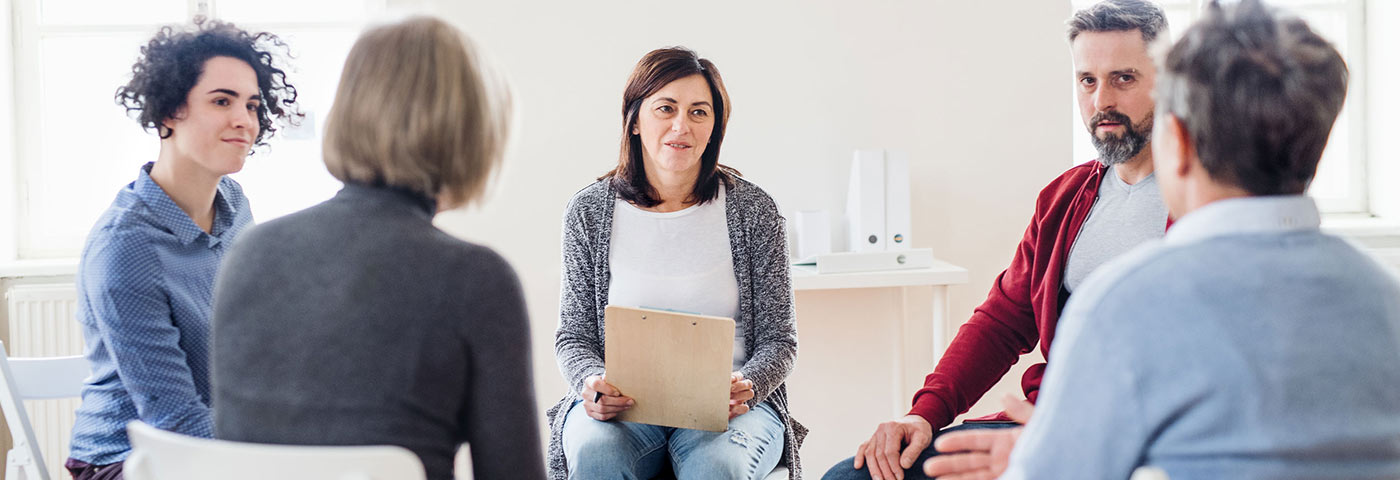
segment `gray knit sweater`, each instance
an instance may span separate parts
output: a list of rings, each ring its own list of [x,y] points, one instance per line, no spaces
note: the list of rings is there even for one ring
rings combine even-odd
[[[797,453],[807,430],[790,417],[784,381],[791,371],[796,357],[796,331],[784,219],[772,198],[756,185],[739,178],[726,193],[726,214],[740,301],[736,329],[744,329],[746,349],[751,356],[740,372],[754,383],[755,398],[748,402],[751,408],[767,400],[786,425],[784,462],[790,469],[790,480],[802,478]],[[604,315],[610,282],[609,251],[616,193],[607,180],[596,182],[577,193],[568,204],[563,223],[563,279],[560,307],[560,319],[555,346],[559,366],[570,390],[548,413],[552,433],[547,460],[550,476],[556,480],[567,480],[567,465],[561,442],[566,410],[578,396],[586,377],[604,374]]]
[[[514,271],[498,253],[454,238],[431,224],[436,207],[431,199],[405,191],[351,184],[327,202],[253,228],[241,237],[225,259],[216,288],[211,343],[215,438],[262,443],[318,445],[402,445],[420,457],[430,480],[452,480],[454,456],[462,443],[470,443],[474,476],[478,479],[539,480],[545,478],[530,364],[529,324],[521,288]]]

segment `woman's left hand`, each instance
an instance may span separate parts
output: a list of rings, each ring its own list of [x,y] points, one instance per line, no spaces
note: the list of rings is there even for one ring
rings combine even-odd
[[[731,387],[729,405],[729,418],[730,420],[749,411],[749,407],[745,402],[753,399],[755,395],[752,381],[744,379],[742,373],[734,371],[731,375]]]

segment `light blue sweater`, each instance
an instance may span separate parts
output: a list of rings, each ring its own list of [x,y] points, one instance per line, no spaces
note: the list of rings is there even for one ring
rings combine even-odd
[[[1394,276],[1346,241],[1320,232],[1317,208],[1307,196],[1239,198],[1215,202],[1181,218],[1165,237],[1113,262],[1092,275],[1066,306],[1035,415],[1020,439],[1003,478],[1124,479],[1139,465],[1163,468],[1174,479],[1285,479],[1400,478],[1400,289]]]

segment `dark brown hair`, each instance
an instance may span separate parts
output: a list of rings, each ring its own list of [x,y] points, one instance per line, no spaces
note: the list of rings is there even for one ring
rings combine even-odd
[[[707,81],[713,101],[715,123],[702,156],[700,171],[687,203],[704,203],[712,200],[718,195],[720,184],[731,187],[734,178],[740,176],[738,171],[718,163],[720,149],[730,111],[729,98],[718,70],[710,60],[699,57],[695,52],[683,47],[671,47],[651,51],[640,60],[629,77],[624,93],[622,112],[623,117],[621,149],[617,167],[600,178],[609,180],[621,199],[643,207],[652,207],[662,202],[646,177],[640,137],[632,134],[643,101],[672,82],[693,75],[700,75]]]
[[[1157,83],[1158,113],[1170,113],[1182,121],[1202,164],[1212,179],[1241,187],[1253,195],[1302,194],[1311,181],[1346,94],[1349,71],[1337,50],[1296,17],[1281,16],[1256,0],[1245,0],[1225,8],[1213,1],[1202,18],[1168,52]]]

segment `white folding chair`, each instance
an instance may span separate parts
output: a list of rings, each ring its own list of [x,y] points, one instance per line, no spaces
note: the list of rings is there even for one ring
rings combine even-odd
[[[2,341],[0,343],[0,410],[2,410],[14,443],[7,456],[5,480],[51,480],[36,438],[32,424],[23,404],[23,400],[61,399],[79,396],[85,379],[90,373],[88,362],[81,356],[32,358],[9,358]]]
[[[1129,480],[1169,480],[1167,473],[1163,470],[1159,468],[1148,466],[1136,468]]]
[[[762,478],[765,480],[787,480],[790,475],[790,470],[785,466],[780,464]],[[652,479],[653,480],[674,480],[675,476],[669,468],[659,476]]]
[[[123,466],[123,477],[129,480],[185,480],[195,478],[206,480],[244,480],[249,479],[288,480],[425,480],[426,476],[423,465],[417,456],[407,449],[396,446],[311,446],[258,444],[197,438],[161,430],[138,421],[133,421],[126,427],[133,451]]]

